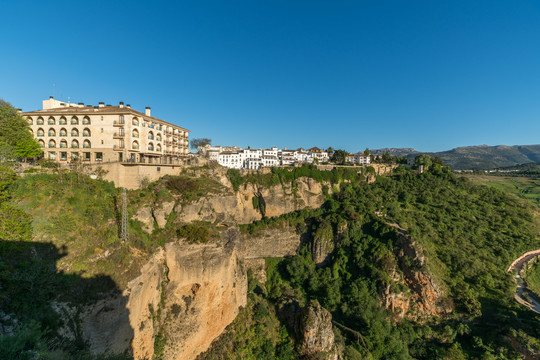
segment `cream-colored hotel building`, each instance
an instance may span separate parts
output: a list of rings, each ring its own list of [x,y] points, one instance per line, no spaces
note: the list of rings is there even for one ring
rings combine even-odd
[[[116,106],[106,105],[100,102],[98,106],[79,104],[70,104],[51,98],[43,101],[43,109],[22,113],[23,117],[27,120],[34,136],[42,147],[46,158],[62,162],[68,162],[72,159],[78,158],[87,163],[114,162],[127,162],[153,164],[179,164],[188,153],[188,130],[151,116],[149,107],[142,113],[121,102]]]

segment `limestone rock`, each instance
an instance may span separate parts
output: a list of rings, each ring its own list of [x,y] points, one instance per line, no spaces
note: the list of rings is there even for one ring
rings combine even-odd
[[[151,234],[154,229],[154,218],[152,213],[152,209],[149,207],[140,207],[134,217],[136,221],[137,220],[143,223],[144,227],[144,230]]]
[[[312,301],[301,311],[299,329],[301,333],[301,353],[308,357],[317,355],[321,353],[329,353],[335,348],[334,338],[334,334],[332,330],[332,317],[329,311],[325,309],[316,301]],[[331,357],[327,357],[329,360]]]
[[[175,203],[173,202],[165,202],[161,203],[161,207],[154,209],[153,214],[159,228],[164,228],[167,223],[167,220],[174,207]]]

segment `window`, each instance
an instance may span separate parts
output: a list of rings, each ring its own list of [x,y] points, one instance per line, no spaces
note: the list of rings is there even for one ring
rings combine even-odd
[[[152,131],[150,131],[148,135],[148,139],[151,140],[155,139],[154,138],[154,135]]]
[[[103,127],[102,129],[101,127],[101,133],[105,132],[104,131]]]
[[[139,126],[139,122],[138,117],[137,119],[136,117],[132,119],[132,125],[137,126]]]
[[[91,148],[91,142],[88,140],[84,140],[83,144],[83,148]]]
[[[41,128],[40,127],[37,131],[37,136],[39,137],[43,137],[44,135],[44,130]]]
[[[59,125],[67,125],[67,120],[66,118],[62,116],[59,120]]]
[[[132,137],[137,138],[139,138],[139,133],[137,129],[134,129],[132,132]]]
[[[51,148],[56,148],[56,141],[51,139],[48,144],[48,147]]]
[[[79,148],[79,142],[77,140],[73,140],[71,144],[71,148]]]
[[[52,128],[48,130],[48,136],[51,137],[55,137],[56,135],[56,131]]]
[[[91,153],[89,152],[84,152],[83,155],[83,161],[90,161],[91,159]]]
[[[104,116],[101,116],[101,121],[103,121],[104,120]]]
[[[137,141],[133,141],[132,145],[132,149],[135,150],[139,150],[139,143]]]
[[[161,152],[162,150],[162,148],[160,144],[158,144],[156,148],[158,152]]]
[[[79,132],[78,129],[72,129],[71,132],[71,136],[73,137],[77,137],[79,136]]]
[[[60,160],[64,160],[63,161],[67,160],[67,152],[60,152]]]
[[[86,116],[87,117],[84,117],[82,122],[84,126],[85,125],[89,125],[91,124],[90,119],[90,118]]]
[[[44,148],[45,146],[45,142],[43,140],[39,140],[38,142],[40,147]]]
[[[78,125],[79,123],[79,121],[77,117],[75,116],[73,117],[72,117],[71,121],[71,125]]]
[[[56,122],[55,121],[54,117],[49,117],[48,121],[48,125],[55,125]]]
[[[44,121],[42,117],[39,117],[36,122],[37,125],[43,125],[44,123]]]
[[[72,152],[71,155],[71,159],[74,160],[78,159],[79,157],[79,153],[77,152]]]
[[[161,141],[162,139],[161,134],[157,134],[156,139],[157,141]]]
[[[61,128],[63,129],[60,129],[60,134],[59,132],[60,137],[66,137],[67,135],[67,130],[65,128]]]
[[[101,144],[103,145],[104,144],[104,140],[101,140]]]
[[[95,156],[96,161],[103,161],[103,153],[101,152],[97,152],[96,151]]]
[[[49,156],[48,156],[50,160],[55,160],[56,158],[56,152],[49,152]]]
[[[153,143],[149,143],[148,146],[148,150],[150,151],[154,151],[154,148]]]
[[[83,131],[83,137],[90,137],[91,135],[91,133],[89,129],[87,128],[86,127]]]
[[[27,117],[27,121],[29,125],[33,125],[33,121],[31,117]]]
[[[67,148],[67,142],[66,140],[62,140],[60,143],[60,148]]]

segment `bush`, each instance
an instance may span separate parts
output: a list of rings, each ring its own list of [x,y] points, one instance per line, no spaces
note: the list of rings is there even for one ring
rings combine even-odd
[[[196,243],[205,243],[209,240],[210,232],[207,227],[191,224],[187,224],[178,229],[177,230],[177,236],[181,238],[186,238],[189,242]]]

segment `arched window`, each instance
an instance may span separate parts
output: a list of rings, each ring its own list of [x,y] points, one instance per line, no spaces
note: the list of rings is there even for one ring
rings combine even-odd
[[[40,147],[44,148],[45,146],[45,142],[44,141],[40,139],[38,142]]]
[[[69,147],[67,145],[67,141],[65,140],[61,140],[60,143],[60,148],[65,148]]]
[[[73,137],[77,137],[79,136],[79,132],[78,129],[75,128],[71,130],[71,136]]]
[[[87,128],[86,127],[83,131],[83,137],[90,137],[91,135],[91,133],[89,129]]]
[[[91,143],[90,141],[86,139],[87,140],[84,140],[83,144],[83,148],[91,148]]]
[[[36,122],[37,125],[43,125],[44,123],[44,121],[42,117],[39,117]]]
[[[161,152],[162,150],[161,144],[157,144],[156,149],[158,152]]]
[[[138,118],[134,117],[132,120],[132,125],[137,126],[139,126],[139,122]]]
[[[37,131],[37,136],[39,137],[43,137],[44,135],[44,130],[41,128],[40,127]]]
[[[156,136],[156,140],[158,141],[161,141],[162,139],[161,134],[158,133]]]
[[[86,115],[83,119],[82,124],[85,125],[90,125],[91,123],[90,118],[87,116]]]
[[[79,148],[79,142],[76,140],[72,140],[71,147],[72,148]]]
[[[148,134],[148,138],[149,140],[153,140],[154,139],[154,135],[152,131],[151,130]]]
[[[59,120],[59,125],[67,125],[67,120],[63,115]]]
[[[33,136],[34,134],[34,133],[32,129],[29,129],[30,132]]]
[[[139,133],[137,129],[134,129],[132,132],[132,137],[137,138],[139,138]]]
[[[31,117],[27,117],[27,121],[29,125],[33,125],[33,121]]]
[[[67,135],[67,130],[65,128],[61,128],[59,134],[60,137],[66,137]]]
[[[79,121],[77,117],[75,116],[74,115],[71,119],[71,125],[78,125],[79,123]]]
[[[51,148],[55,148],[56,146],[56,141],[52,139],[51,139],[48,144],[48,147]]]
[[[135,150],[139,150],[139,143],[137,141],[133,141],[132,144],[132,149]]]
[[[48,131],[48,136],[51,137],[55,137],[56,135],[56,131],[52,128],[51,127]]]
[[[153,143],[149,143],[148,146],[148,150],[150,151],[154,151],[154,147]]]
[[[56,123],[55,119],[53,118],[55,117],[49,117],[48,120],[48,125],[55,125]]]

